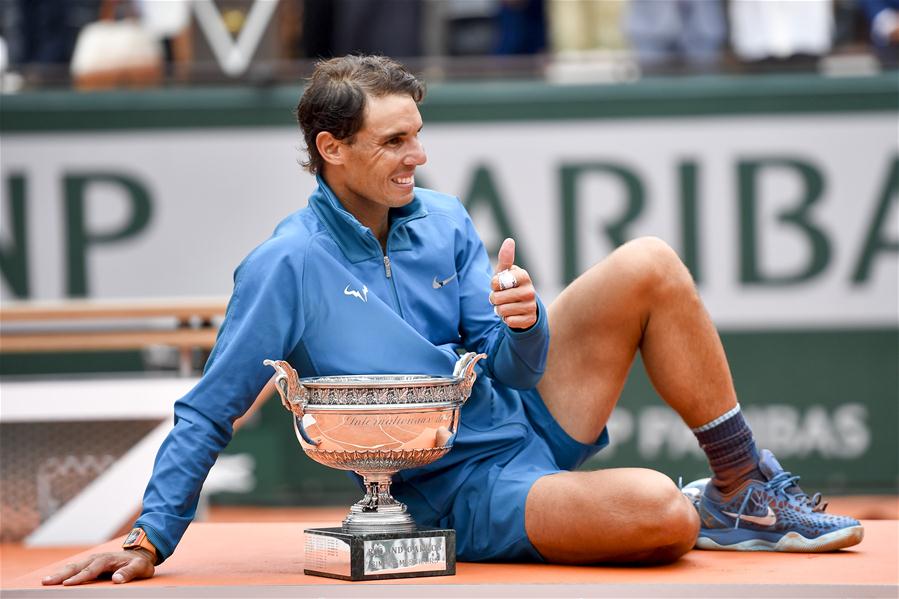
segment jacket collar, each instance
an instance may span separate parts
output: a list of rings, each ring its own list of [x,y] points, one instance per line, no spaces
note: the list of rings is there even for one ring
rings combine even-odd
[[[374,258],[381,258],[383,254],[379,243],[370,229],[358,221],[342,204],[320,175],[316,175],[318,186],[309,198],[309,205],[324,225],[347,259],[353,264]],[[416,195],[410,203],[398,208],[391,208],[389,214],[390,226],[387,245],[390,252],[408,250],[412,247],[408,231],[404,225],[408,221],[427,216],[427,210]]]

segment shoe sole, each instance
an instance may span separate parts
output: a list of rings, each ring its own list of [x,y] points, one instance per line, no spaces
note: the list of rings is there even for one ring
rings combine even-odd
[[[776,542],[772,542],[761,539],[752,539],[733,544],[725,545],[720,544],[708,536],[701,536],[708,533],[701,532],[694,546],[699,549],[737,551],[761,551],[784,552],[816,553],[833,551],[853,546],[861,542],[864,535],[864,530],[862,526],[854,526],[832,532],[813,539],[808,539],[796,532],[788,532]]]

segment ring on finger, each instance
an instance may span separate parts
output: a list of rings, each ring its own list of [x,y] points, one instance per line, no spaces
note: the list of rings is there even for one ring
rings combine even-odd
[[[500,290],[504,290],[517,287],[518,283],[517,279],[512,271],[508,270],[502,270],[498,275],[498,282]]]

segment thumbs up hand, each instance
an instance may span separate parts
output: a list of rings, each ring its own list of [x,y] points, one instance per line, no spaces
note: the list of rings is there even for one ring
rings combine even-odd
[[[494,305],[494,311],[510,328],[523,330],[533,326],[537,321],[538,316],[537,311],[536,293],[529,275],[524,269],[514,265],[515,251],[515,243],[513,239],[507,237],[499,250],[496,271],[491,283],[492,290],[489,297],[490,302]]]

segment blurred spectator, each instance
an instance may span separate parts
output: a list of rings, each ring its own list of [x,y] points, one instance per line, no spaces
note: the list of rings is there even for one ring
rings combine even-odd
[[[765,1],[751,0],[730,0],[729,6],[732,46],[737,57],[746,62],[773,61],[778,62],[816,58],[828,53],[832,47],[834,24],[832,0],[769,0]]]
[[[668,65],[682,61],[692,66],[704,66],[717,65],[720,61],[722,48],[726,37],[726,25],[722,0],[670,0],[663,2],[652,0],[631,0],[626,15],[626,30],[640,62],[644,66]]]
[[[877,46],[899,45],[899,0],[862,0],[864,11],[870,22],[871,39]]]
[[[427,31],[429,53],[454,56],[513,55],[536,54],[545,50],[547,43],[547,24],[544,4],[547,0],[429,0],[427,8],[430,14],[428,21],[431,30]],[[442,38],[439,44],[434,44],[431,38],[435,33]]]
[[[103,20],[87,25],[79,34],[71,66],[75,87],[81,90],[95,90],[122,87],[143,87],[157,84],[161,81],[163,68],[163,53],[161,45],[133,19],[120,20]]]
[[[353,53],[382,54],[400,59],[421,56],[422,18],[422,0],[332,0],[334,25],[333,52],[335,56]]]
[[[192,30],[190,26],[190,0],[131,0],[134,6],[141,25],[143,29],[162,44],[167,71],[178,76],[186,76],[186,71],[193,57],[192,36]]]
[[[438,27],[445,28],[446,33],[443,52],[452,56],[470,56],[492,54],[497,45],[497,35],[495,18],[498,10],[498,0],[431,0],[431,10],[439,9]]]
[[[899,0],[861,0],[864,12],[869,21],[871,39],[876,46],[882,47],[895,46],[899,45]]]
[[[142,87],[160,84],[165,70],[184,78],[192,55],[189,0],[102,0],[99,7],[99,20],[84,27],[79,34],[71,64],[71,71],[76,87],[83,90],[105,89],[123,86],[130,87]]]
[[[621,26],[623,15],[627,5],[622,1],[592,0],[548,0],[551,45],[555,52],[578,51],[598,49],[603,50],[619,50],[627,47],[627,41]]]
[[[507,55],[536,54],[543,51],[546,46],[546,23],[544,7],[544,0],[502,0],[496,17],[498,36],[498,42],[495,50],[496,54]]]
[[[866,40],[868,33],[867,23],[858,0],[833,0],[834,12],[834,22],[833,51],[837,51],[842,47],[857,50],[859,42]]]
[[[302,56],[311,59],[326,59],[334,56],[334,0],[302,0],[302,32],[300,42]]]
[[[862,0],[862,8],[869,25],[870,37],[877,55],[884,67],[895,68],[899,65],[899,0]]]
[[[21,76],[16,73],[11,73],[7,70],[9,65],[8,56],[8,50],[6,42],[4,38],[0,35],[0,93],[10,93],[18,91],[21,86]]]
[[[78,33],[83,26],[97,19],[101,0],[1,0],[0,5],[2,12],[3,36],[7,43],[9,67],[13,69],[29,68],[36,77],[54,78],[65,72],[72,55]]]

